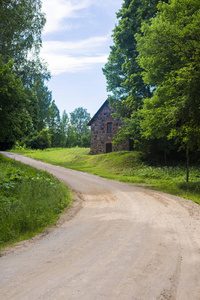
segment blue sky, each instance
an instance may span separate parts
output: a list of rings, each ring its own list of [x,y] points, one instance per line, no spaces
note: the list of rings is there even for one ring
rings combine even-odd
[[[48,63],[52,76],[48,84],[49,89],[52,91],[52,95],[59,109],[61,114],[65,109],[67,113],[74,111],[75,108],[82,107],[86,109],[93,116],[107,98],[106,85],[106,79],[102,72],[102,69],[107,61],[112,43],[111,35],[115,25],[117,23],[116,14],[121,7],[123,0],[42,0],[43,4],[43,11],[46,15],[47,22],[44,29],[42,37],[43,41],[43,47],[41,51],[41,56]]]

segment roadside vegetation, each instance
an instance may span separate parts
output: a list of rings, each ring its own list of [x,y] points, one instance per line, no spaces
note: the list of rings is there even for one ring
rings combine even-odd
[[[89,148],[81,148],[77,147],[68,149],[59,148],[55,149],[55,148],[44,150],[31,150],[19,148],[16,148],[12,151],[24,154],[32,158],[38,159],[52,164],[76,170],[90,173],[110,179],[137,184],[149,188],[165,192],[192,200],[200,204],[200,166],[190,166],[190,181],[186,183],[186,166],[181,164],[168,166],[154,165],[148,163],[141,159],[141,153],[137,152],[114,152],[106,154],[96,155],[95,156],[89,155]]]
[[[14,242],[26,239],[31,237],[38,233],[42,232],[47,226],[54,225],[63,211],[71,202],[71,196],[68,187],[61,183],[51,175],[45,172],[37,170],[31,167],[7,158],[0,154],[0,236],[0,249]]]

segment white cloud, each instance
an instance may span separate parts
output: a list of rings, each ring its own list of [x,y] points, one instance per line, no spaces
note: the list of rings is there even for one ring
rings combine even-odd
[[[90,68],[93,64],[102,64],[107,62],[108,55],[101,51],[103,47],[109,39],[109,35],[104,37],[99,37],[89,38],[85,40],[77,41],[73,42],[51,41],[47,41],[43,42],[43,47],[41,51],[41,57],[45,59],[48,64],[51,71],[52,75],[57,75],[66,72],[78,72],[78,71]]]
[[[101,55],[90,57],[84,57],[78,56],[80,57],[75,57],[68,55],[63,55],[51,54],[49,53],[45,58],[48,63],[52,73],[52,75],[57,75],[68,72],[70,73],[74,73],[87,69],[91,68],[92,65],[97,64],[102,64],[106,62],[108,57],[108,55]]]
[[[45,12],[47,21],[44,30],[43,34],[48,34],[60,30],[61,26],[63,27],[62,21],[67,18],[76,18],[77,16],[77,12],[86,8],[90,6],[91,2],[91,0],[50,0],[52,1],[47,0],[43,0],[42,5],[42,10]],[[66,24],[65,27],[66,29]]]
[[[46,14],[47,22],[44,29],[45,41],[43,41],[43,47],[41,50],[41,57],[48,63],[52,76],[66,72],[77,72],[89,68],[95,64],[105,64],[108,58],[109,46],[112,42],[111,37],[111,32],[107,35],[104,36],[90,37],[84,40],[77,40],[78,36],[77,36],[71,41],[59,41],[51,40],[51,33],[63,31],[69,29],[73,30],[73,26],[78,26],[87,22],[87,18],[83,18],[87,15],[91,13],[91,6],[99,6],[104,7],[105,10],[109,10],[109,5],[113,5],[123,0],[52,0],[43,0],[43,10]],[[69,22],[73,18],[79,18],[79,22]],[[104,28],[103,19],[100,28]],[[108,33],[108,27],[103,31]],[[90,7],[90,10],[86,9]],[[88,35],[90,34],[88,29]]]
[[[101,47],[105,45],[105,43],[109,41],[110,37],[110,35],[108,35],[104,37],[93,37],[83,40],[76,41],[72,42],[56,41],[45,41],[43,42],[43,46],[42,53],[56,52],[59,53],[67,53],[65,54],[73,53],[74,55],[77,53],[85,54],[89,53],[94,52],[94,50]]]
[[[83,17],[83,10],[88,8],[92,6],[102,7],[109,12],[110,8],[116,7],[116,12],[120,9],[122,4],[123,0],[42,0],[42,9],[46,16],[47,21],[44,30],[43,34],[50,34],[50,33],[66,29],[71,29],[70,21],[69,23],[64,22],[65,19],[75,18],[79,18]]]

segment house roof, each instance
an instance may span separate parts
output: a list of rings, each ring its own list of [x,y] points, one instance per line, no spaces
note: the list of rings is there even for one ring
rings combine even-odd
[[[92,118],[87,125],[90,126],[91,126],[91,125],[94,121],[96,117],[103,108],[104,106],[108,104],[109,106],[109,103],[107,99],[95,114]]]

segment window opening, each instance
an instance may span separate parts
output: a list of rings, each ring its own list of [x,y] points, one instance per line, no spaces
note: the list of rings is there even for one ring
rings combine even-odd
[[[112,133],[112,122],[108,122],[107,125],[107,133]]]

